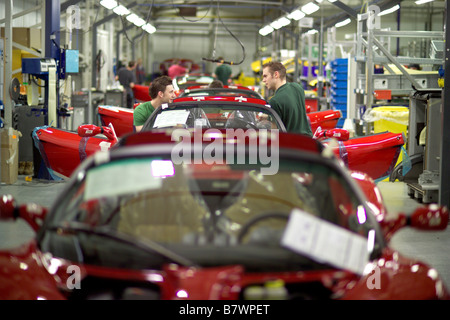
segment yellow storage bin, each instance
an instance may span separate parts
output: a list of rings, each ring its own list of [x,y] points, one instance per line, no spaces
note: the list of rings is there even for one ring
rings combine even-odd
[[[403,132],[406,137],[409,117],[409,109],[406,107],[397,107],[387,106],[385,107],[379,107],[373,108],[370,112],[371,119],[374,123],[374,132],[377,133],[388,131],[394,133],[401,133]]]
[[[409,119],[409,110],[407,107],[393,106],[385,106],[379,107],[372,108],[368,114],[364,118],[364,120],[374,123],[374,133],[379,133],[388,131],[394,133],[404,133],[405,139],[405,143],[404,147],[406,147],[407,135],[407,131]],[[403,161],[402,153],[401,152],[397,161],[396,165]],[[387,178],[382,181],[387,181],[390,179]]]

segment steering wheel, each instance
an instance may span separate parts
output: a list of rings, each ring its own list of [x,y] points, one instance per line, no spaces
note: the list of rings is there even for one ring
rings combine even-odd
[[[263,213],[256,216],[251,219],[244,224],[239,232],[238,237],[238,242],[241,243],[243,238],[248,232],[253,225],[263,220],[269,219],[271,218],[284,219],[288,219],[290,215],[290,213],[275,212],[269,212],[267,213]]]

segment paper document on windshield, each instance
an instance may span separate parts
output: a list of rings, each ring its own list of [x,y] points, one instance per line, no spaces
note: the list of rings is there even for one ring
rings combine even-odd
[[[321,263],[328,263],[334,266],[352,271],[358,274],[362,275],[366,266],[369,262],[368,244],[368,240],[362,236],[319,218],[298,209],[294,209],[291,213],[290,217],[281,241],[282,246],[309,257]]]
[[[168,110],[170,111],[165,111],[157,115],[153,128],[157,128],[170,127],[176,126],[178,124],[186,124],[190,111],[186,110]]]

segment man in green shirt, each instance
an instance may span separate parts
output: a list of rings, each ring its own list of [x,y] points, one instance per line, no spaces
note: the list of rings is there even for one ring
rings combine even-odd
[[[229,84],[228,81],[230,78],[232,74],[232,70],[230,66],[221,62],[217,63],[218,66],[216,68],[214,72],[213,77],[218,79],[219,80],[224,84],[222,85],[227,85]],[[224,61],[223,57],[219,57],[218,60],[220,61]]]
[[[162,76],[155,79],[151,84],[149,88],[149,94],[152,100],[144,103],[139,104],[135,109],[133,115],[133,124],[135,127],[136,132],[139,132],[142,128],[147,119],[148,119],[155,109],[165,103],[171,103],[176,97],[175,91],[173,86],[172,79],[167,76]]]
[[[304,90],[300,84],[286,81],[286,69],[282,63],[278,62],[270,62],[263,65],[263,76],[262,81],[269,91],[274,89],[275,93],[269,101],[270,106],[278,113],[288,132],[304,134],[309,136],[313,135],[308,117],[307,118],[305,103],[305,95]]]

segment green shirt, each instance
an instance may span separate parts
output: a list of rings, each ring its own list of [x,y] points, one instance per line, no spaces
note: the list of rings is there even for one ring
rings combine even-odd
[[[230,66],[228,65],[222,64],[215,69],[215,75],[216,75],[218,80],[222,81],[223,85],[228,85],[228,80],[230,77],[232,73],[232,70]]]
[[[147,101],[138,105],[135,109],[133,115],[133,125],[136,126],[142,126],[147,120],[153,112],[155,110],[151,103],[151,101]]]
[[[278,88],[274,95],[269,101],[270,106],[278,113],[288,132],[299,133],[311,136],[313,135],[309,120],[306,113],[305,100],[305,94],[301,85],[297,83],[287,82],[287,83]]]

